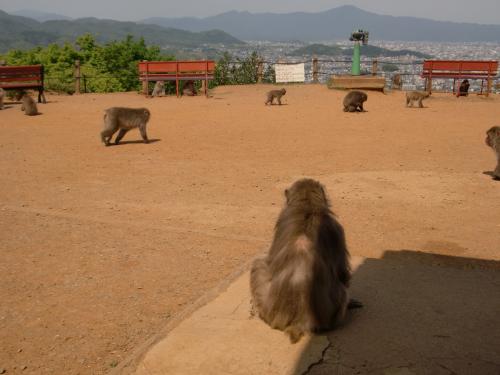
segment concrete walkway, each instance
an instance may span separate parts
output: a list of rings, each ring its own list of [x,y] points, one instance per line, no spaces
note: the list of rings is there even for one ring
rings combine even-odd
[[[461,374],[500,375],[500,262],[438,256],[410,251],[388,251],[382,259],[353,259],[355,270],[352,295],[365,303],[364,308],[353,313],[349,322],[327,336],[304,337],[298,344],[292,345],[282,332],[271,329],[257,318],[250,319],[249,273],[242,275],[223,293],[214,300],[198,310],[149,350],[137,367],[136,375],[239,374],[377,374],[390,375],[425,374]]]

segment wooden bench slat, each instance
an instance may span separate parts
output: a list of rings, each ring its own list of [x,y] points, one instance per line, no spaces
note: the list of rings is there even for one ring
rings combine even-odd
[[[0,76],[0,85],[2,81],[3,82],[21,82],[32,81],[36,81],[41,83],[41,77],[25,77],[21,76],[11,77],[6,77]]]

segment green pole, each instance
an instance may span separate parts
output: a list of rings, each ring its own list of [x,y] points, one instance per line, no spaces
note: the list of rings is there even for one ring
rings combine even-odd
[[[361,71],[360,66],[360,45],[359,41],[356,41],[354,45],[353,53],[352,66],[352,75],[357,76],[359,76]]]

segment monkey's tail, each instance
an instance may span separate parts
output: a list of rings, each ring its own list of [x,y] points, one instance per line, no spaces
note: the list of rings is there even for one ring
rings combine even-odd
[[[290,340],[291,343],[294,344],[298,342],[304,335],[304,331],[300,328],[297,326],[291,326],[285,329],[285,333],[289,336]]]

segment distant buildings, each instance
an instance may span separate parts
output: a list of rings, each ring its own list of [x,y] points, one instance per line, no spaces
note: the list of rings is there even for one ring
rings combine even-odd
[[[369,42],[373,45],[392,50],[411,50],[424,53],[432,56],[436,59],[467,60],[500,60],[500,43],[463,43],[429,42],[377,41]],[[299,41],[285,42],[257,41],[247,41],[248,45],[243,48],[235,48],[227,50],[235,57],[244,58],[256,50],[266,63],[272,64],[281,59],[292,62],[304,62],[306,71],[306,82],[312,82],[312,56],[290,56],[291,52],[307,44]],[[404,90],[424,89],[424,80],[420,78],[422,65],[420,60],[411,55],[392,57],[378,57],[378,75],[385,76],[390,87],[391,78],[397,72],[385,72],[380,68],[385,64],[392,64],[398,67],[397,73],[401,74]],[[351,68],[350,61],[341,57],[317,56],[320,68],[319,78],[321,82],[325,82],[333,74],[350,74]],[[453,80],[433,80],[433,89],[439,91],[452,91]],[[362,58],[362,72],[371,73],[372,69],[372,60]],[[481,90],[481,81],[472,80],[470,91],[475,92]],[[333,44],[348,47],[352,46],[349,41],[342,42],[320,42],[324,44]],[[500,83],[500,77],[496,77],[494,85]],[[499,86],[493,89],[500,90]]]

